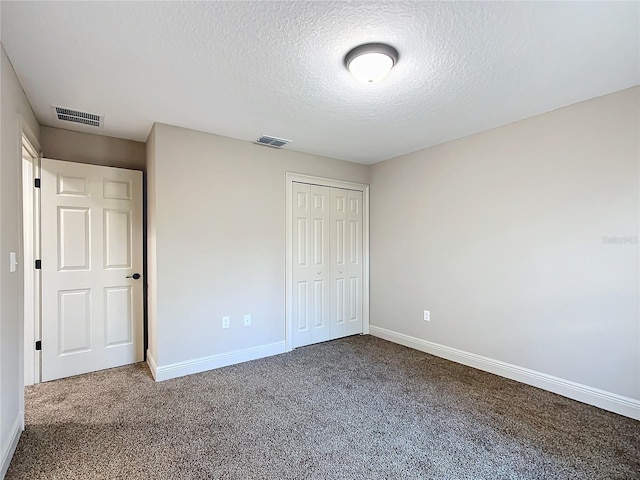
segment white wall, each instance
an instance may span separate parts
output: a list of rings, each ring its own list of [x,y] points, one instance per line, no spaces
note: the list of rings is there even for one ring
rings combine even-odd
[[[635,87],[462,139],[376,164],[371,169],[371,325],[429,342],[494,359],[629,398],[640,400],[639,228],[640,87]],[[432,322],[423,322],[423,309],[430,309]],[[607,237],[624,238],[617,243],[607,243]]]
[[[20,258],[22,222],[21,217],[21,117],[35,137],[31,140],[38,141],[39,133],[39,126],[7,56],[2,47],[0,74],[1,79],[0,164],[0,360],[0,462],[0,479],[4,475],[23,425],[23,395],[22,356],[23,329],[21,304],[22,298],[22,261],[19,257],[18,272],[9,273],[9,252],[18,252]]]
[[[371,184],[371,324],[380,328],[505,362],[633,399],[640,399],[639,243],[606,243],[604,238],[633,239],[639,235],[640,88],[633,88],[369,167],[285,150],[274,150],[246,142],[160,124],[155,125],[147,145],[149,221],[149,348],[159,369],[284,341],[285,172],[289,171]],[[21,273],[9,273],[8,252],[20,252],[19,115],[39,139],[39,127],[3,49],[1,86],[0,247],[0,452],[4,469],[22,424]],[[244,313],[253,315],[253,325],[247,329],[240,324]],[[231,315],[232,328],[221,330],[221,316]],[[430,324],[421,320],[424,307],[433,312]]]
[[[151,356],[160,369],[170,365],[284,342],[285,320],[285,172],[289,171],[364,183],[368,183],[368,167],[356,164],[282,149],[278,150],[242,141],[156,123],[148,144],[148,183],[149,239],[155,242],[155,260],[149,244],[149,283],[157,282],[157,296],[150,287],[149,323]],[[242,326],[242,315],[252,314],[253,326],[246,328]],[[231,316],[231,328],[222,330],[221,319],[225,315]]]
[[[44,158],[49,158],[81,163],[131,169],[144,171],[146,158],[145,143],[100,135],[51,127],[41,126],[40,131],[41,146]],[[95,130],[99,132],[100,128]]]

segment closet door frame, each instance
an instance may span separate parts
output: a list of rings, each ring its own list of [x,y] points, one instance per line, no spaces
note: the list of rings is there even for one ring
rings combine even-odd
[[[293,214],[293,183],[301,183],[363,192],[363,265],[362,312],[362,334],[369,334],[369,185],[347,181],[287,172],[285,176],[285,197],[286,201],[285,212],[285,234],[286,240],[285,263],[285,351],[291,351],[293,347],[292,339],[293,331],[293,232],[292,218]]]

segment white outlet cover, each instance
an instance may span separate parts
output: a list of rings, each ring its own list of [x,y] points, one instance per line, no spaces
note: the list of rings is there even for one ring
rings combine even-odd
[[[12,273],[16,272],[17,262],[17,257],[16,252],[10,252],[10,258],[9,263],[10,269],[10,273]]]
[[[251,315],[249,314],[245,314],[244,317],[244,326],[250,326],[251,324]]]
[[[225,316],[223,317],[222,318],[222,328],[229,328],[230,326],[230,318],[229,316]]]
[[[430,321],[430,311],[428,310],[424,310],[424,320],[426,321]]]

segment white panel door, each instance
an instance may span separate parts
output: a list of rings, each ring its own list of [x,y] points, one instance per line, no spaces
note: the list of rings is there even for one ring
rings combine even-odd
[[[330,339],[329,310],[329,256],[328,252],[329,240],[329,189],[324,187],[293,183],[293,307],[294,315],[292,344],[294,348]]]
[[[292,344],[293,348],[363,332],[363,192],[293,182],[293,216],[291,225],[293,230],[293,325]]]
[[[309,295],[310,270],[309,249],[310,242],[309,235],[310,229],[309,225],[310,219],[310,185],[293,183],[293,219],[292,223],[293,233],[293,319],[292,344],[294,348],[310,344],[310,337],[309,318],[310,314]]]
[[[363,196],[362,192],[332,188],[331,193],[330,231],[331,273],[330,281],[331,287],[331,339],[362,333],[362,314],[363,296],[362,292],[363,278]]]
[[[311,243],[311,260],[310,281],[311,289],[310,293],[312,297],[310,302],[312,309],[310,331],[310,343],[317,343],[331,339],[330,330],[329,312],[330,304],[330,291],[329,286],[330,272],[329,265],[330,261],[329,254],[329,217],[330,189],[326,187],[312,185],[310,189],[311,209],[310,235]]]
[[[42,382],[136,362],[143,361],[143,296],[142,261],[142,173],[137,171],[52,160],[42,158],[41,173],[42,276]]]

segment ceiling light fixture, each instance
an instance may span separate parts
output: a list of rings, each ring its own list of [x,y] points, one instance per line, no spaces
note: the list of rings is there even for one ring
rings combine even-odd
[[[399,57],[398,51],[394,48],[386,44],[376,43],[371,43],[358,46],[349,51],[344,58],[344,63],[346,67],[356,79],[368,83],[374,83],[385,77],[397,62]]]

